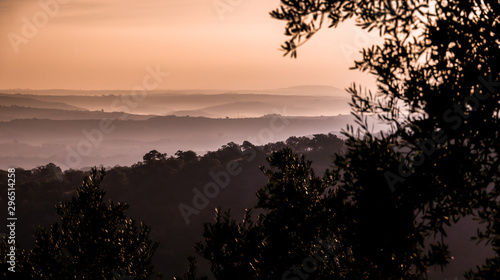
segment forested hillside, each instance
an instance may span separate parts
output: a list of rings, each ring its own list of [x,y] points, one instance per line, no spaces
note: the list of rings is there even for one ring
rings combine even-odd
[[[342,150],[344,142],[332,134],[325,135],[319,134],[312,137],[290,137],[284,142],[270,143],[263,146],[254,146],[249,141],[239,145],[231,142],[217,150],[200,155],[188,150],[169,155],[154,150],[144,155],[143,159],[132,166],[109,169],[102,183],[103,189],[107,191],[107,197],[114,201],[125,202],[131,206],[127,214],[151,226],[151,239],[161,242],[154,259],[157,270],[162,272],[167,278],[181,274],[185,270],[187,257],[195,254],[192,248],[194,243],[202,239],[203,224],[213,219],[215,207],[231,208],[236,217],[243,217],[245,209],[252,206],[256,201],[255,192],[267,182],[267,178],[258,167],[266,164],[266,157],[273,152],[287,146],[315,161],[313,166],[321,173],[332,164],[332,155]],[[18,243],[23,248],[33,247],[32,228],[38,225],[46,227],[58,220],[54,207],[58,202],[70,199],[81,184],[82,178],[88,175],[88,171],[70,170],[64,172],[57,166],[51,163],[31,170],[16,169],[16,176],[18,228]],[[204,186],[211,183],[225,185],[216,196],[207,199],[206,206],[201,198],[199,208],[194,205],[195,189],[204,192]],[[180,209],[181,204],[195,209],[196,214],[190,214],[186,219]],[[7,177],[7,171],[0,171],[0,186],[3,190]],[[4,202],[5,194],[1,193],[0,201]],[[235,171],[229,173],[228,165]]]

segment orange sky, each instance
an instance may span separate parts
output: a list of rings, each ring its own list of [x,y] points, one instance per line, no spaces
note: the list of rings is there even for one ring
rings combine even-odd
[[[246,0],[60,0],[1,0],[0,8],[0,89],[22,88],[39,89],[129,89],[141,83],[143,77],[147,74],[146,67],[159,65],[160,69],[170,74],[157,89],[264,89],[316,84],[344,88],[355,82],[370,86],[371,78],[364,74],[348,69],[359,55],[351,52],[378,41],[374,35],[369,36],[351,23],[344,23],[337,29],[324,29],[300,49],[298,59],[283,57],[279,47],[286,38],[283,34],[284,23],[271,18],[268,13],[279,5],[279,1]],[[47,3],[48,9],[42,8],[39,3]],[[216,6],[227,9],[218,13]]]

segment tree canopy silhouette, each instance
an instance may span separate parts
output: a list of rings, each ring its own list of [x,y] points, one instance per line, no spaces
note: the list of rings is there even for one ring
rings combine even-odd
[[[71,200],[62,202],[56,206],[57,214],[61,217],[60,223],[53,223],[48,231],[40,226],[34,233],[35,247],[30,250],[21,250],[18,246],[19,258],[17,266],[16,277],[22,275],[23,279],[112,279],[116,276],[128,276],[134,279],[151,279],[155,275],[152,259],[158,244],[149,240],[150,227],[125,216],[124,211],[129,207],[125,203],[104,202],[105,191],[99,188],[105,173],[104,169],[98,170],[94,168]],[[0,255],[4,257],[5,238],[2,242]]]
[[[429,268],[436,266],[445,267],[451,257],[445,241],[447,226],[471,215],[486,224],[485,230],[478,229],[477,239],[490,240],[497,255],[478,268],[465,274],[470,279],[500,279],[499,178],[499,125],[500,95],[498,91],[500,1],[385,1],[282,0],[279,8],[270,13],[274,18],[286,21],[285,34],[291,38],[282,46],[286,55],[297,56],[298,47],[308,40],[326,24],[336,28],[341,22],[353,18],[359,27],[368,31],[376,30],[384,40],[383,44],[361,50],[361,60],[355,62],[353,68],[368,72],[376,77],[377,85],[376,94],[353,84],[348,90],[352,97],[352,112],[361,128],[355,132],[351,125],[345,132],[347,152],[335,157],[335,167],[321,179],[306,171],[308,167],[287,150],[282,150],[269,159],[271,165],[278,168],[279,172],[266,172],[270,183],[258,192],[259,202],[256,207],[260,214],[256,224],[252,223],[250,212],[242,223],[238,223],[227,214],[216,213],[216,222],[205,227],[204,242],[197,245],[197,251],[211,263],[213,272],[217,279],[270,279],[314,252],[313,240],[332,235],[339,252],[324,271],[318,262],[311,279],[426,279]],[[371,115],[390,125],[391,130],[374,135],[369,129],[367,118]],[[301,272],[312,268],[302,263]],[[295,258],[294,252],[302,252]],[[311,184],[322,188],[311,188]]]
[[[498,87],[500,43],[499,38],[500,1],[423,1],[343,1],[309,0],[304,1],[281,1],[281,7],[270,13],[274,17],[287,22],[285,34],[291,37],[283,46],[286,54],[296,57],[298,47],[313,36],[326,21],[330,27],[336,27],[345,20],[354,18],[358,26],[369,31],[377,30],[384,40],[384,44],[363,49],[361,61],[356,61],[353,68],[375,75],[377,82],[376,95],[353,84],[349,91],[352,96],[351,106],[359,124],[363,126],[363,137],[356,137],[352,130],[347,133],[350,150],[348,156],[337,158],[338,167],[352,169],[356,149],[365,146],[373,147],[365,153],[377,151],[386,158],[377,165],[391,189],[407,205],[413,205],[413,212],[419,215],[415,222],[423,238],[431,233],[447,236],[443,226],[470,214],[486,223],[486,232],[478,231],[476,238],[491,240],[498,257],[489,260],[477,275],[487,275],[496,279],[500,277],[498,231],[499,162],[498,156],[499,142],[499,111],[500,107]],[[391,125],[393,130],[380,137],[373,137],[366,126],[366,114],[375,115],[382,121]],[[344,181],[358,182],[362,180],[361,173]],[[444,244],[438,243],[436,248],[447,249]],[[439,257],[446,261],[445,249]],[[466,275],[472,279],[475,273],[471,272]]]

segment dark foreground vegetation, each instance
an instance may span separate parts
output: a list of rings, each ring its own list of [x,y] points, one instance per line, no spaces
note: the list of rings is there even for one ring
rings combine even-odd
[[[164,187],[169,196],[184,204],[167,204],[164,196],[154,196],[145,207],[150,215],[140,218],[148,223],[148,219],[162,220],[166,213],[184,212],[169,227],[192,226],[193,231],[204,233],[195,247],[197,253],[209,263],[211,276],[221,279],[429,279],[433,268],[447,269],[453,259],[446,238],[452,226],[467,219],[475,219],[476,223],[467,226],[474,231],[469,237],[491,244],[492,252],[490,258],[478,260],[479,266],[469,269],[464,265],[461,272],[469,279],[500,280],[500,173],[499,169],[500,125],[499,61],[500,3],[496,1],[477,0],[421,1],[353,1],[308,0],[304,1],[281,1],[280,8],[270,13],[273,17],[286,22],[286,35],[291,36],[282,48],[294,58],[297,54],[297,48],[314,35],[325,23],[334,28],[347,19],[353,19],[364,29],[377,31],[385,39],[382,45],[363,49],[361,60],[356,62],[354,68],[373,74],[377,80],[377,92],[364,91],[354,85],[350,88],[352,112],[361,128],[357,133],[350,127],[346,130],[345,154],[336,154],[333,166],[327,171],[315,172],[303,157],[289,149],[278,150],[270,156],[258,189],[245,185],[250,177],[242,178],[238,170],[258,158],[263,159],[268,155],[245,142],[242,147],[225,147],[216,154],[223,156],[225,150],[236,155],[241,166],[220,162],[219,169],[206,175],[207,182],[219,183],[218,197],[215,184],[198,186],[191,184],[198,166],[217,166],[216,161],[197,160],[191,152],[181,152],[176,155],[186,169],[180,178],[165,172]],[[175,163],[154,152],[145,158],[145,163],[132,167],[140,177],[125,176],[117,168],[108,193],[140,195],[145,192],[155,193],[160,190],[149,181],[157,163],[162,166]],[[241,188],[241,193],[257,191],[257,198],[233,205],[236,195],[224,197],[222,189],[229,190],[222,178],[229,178]],[[375,116],[392,128],[383,134],[373,134],[367,124],[368,115]],[[215,220],[201,228],[195,226],[195,219],[209,212],[214,205],[224,205],[224,209],[216,209]],[[198,279],[193,258],[181,279]],[[172,183],[185,182],[190,185],[182,195],[172,191]],[[133,180],[139,180],[144,187],[128,189],[122,187]],[[169,236],[166,248],[175,248],[178,236]],[[161,204],[166,206],[167,212],[157,211]],[[263,155],[253,159],[254,151]],[[257,179],[257,173],[246,175]],[[221,198],[215,202],[206,197]],[[69,189],[60,189],[57,193],[63,193]],[[225,212],[229,208],[241,211]],[[76,255],[70,252],[68,258]]]
[[[213,220],[214,208],[222,206],[234,208],[233,213],[243,218],[245,208],[251,207],[256,201],[255,193],[267,180],[265,175],[259,170],[259,166],[266,164],[266,157],[272,153],[288,146],[316,161],[315,167],[320,173],[332,163],[332,155],[343,148],[343,141],[332,134],[327,135],[319,134],[312,137],[291,137],[285,142],[271,143],[264,146],[255,146],[248,142],[241,144],[229,143],[218,150],[199,156],[191,151],[179,151],[174,155],[166,155],[155,150],[144,155],[143,160],[130,167],[117,167],[107,170],[103,180],[98,173],[94,174],[89,171],[69,170],[63,172],[52,163],[32,170],[16,169],[17,237],[19,248],[26,249],[38,246],[39,242],[33,239],[34,228],[38,237],[43,231],[38,230],[38,225],[43,226],[50,234],[51,224],[58,221],[61,215],[54,207],[62,201],[71,201],[77,194],[77,187],[81,185],[82,178],[89,176],[97,176],[99,180],[93,183],[94,187],[100,186],[106,193],[103,202],[110,200],[127,204],[132,207],[124,213],[152,227],[149,238],[159,242],[160,246],[155,249],[154,263],[157,271],[170,278],[183,273],[187,257],[194,254],[193,245],[202,238],[203,224]],[[178,206],[182,204],[193,207],[194,187],[203,192],[204,185],[218,181],[214,174],[223,174],[230,163],[234,163],[242,171],[229,177],[226,187],[215,197],[209,199],[209,203],[194,214],[188,216],[188,224]],[[126,269],[131,275],[140,276],[123,264],[113,263],[104,270],[109,274],[97,274],[93,275],[111,275],[112,270]],[[7,171],[0,171],[1,187],[6,189]],[[83,227],[78,229],[96,237],[102,234]],[[6,260],[5,251],[6,247],[2,247],[2,259]],[[30,265],[35,259],[25,258]],[[93,253],[108,254],[110,250]],[[111,244],[104,243],[99,246],[109,247]],[[39,275],[33,270],[30,275]],[[5,194],[0,194],[3,202]],[[92,226],[100,225],[97,221]]]

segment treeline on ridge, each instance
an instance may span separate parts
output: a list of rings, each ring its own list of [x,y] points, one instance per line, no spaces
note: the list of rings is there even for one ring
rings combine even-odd
[[[101,185],[107,193],[107,198],[117,202],[125,202],[131,206],[126,214],[152,227],[151,239],[160,243],[154,259],[157,270],[168,276],[181,274],[185,270],[187,256],[193,255],[192,245],[202,239],[203,223],[213,220],[214,208],[221,207],[234,209],[233,214],[243,217],[245,208],[251,207],[256,201],[255,192],[266,183],[268,179],[258,167],[267,165],[266,158],[273,152],[288,147],[312,160],[319,174],[332,164],[332,155],[342,150],[344,145],[343,141],[334,134],[316,134],[311,137],[299,137],[293,136],[284,141],[258,146],[246,141],[241,145],[231,142],[214,151],[209,152],[201,156],[192,151],[178,151],[173,156],[154,150],[146,153],[141,161],[131,166],[116,166],[109,169]],[[53,163],[30,170],[16,168],[16,194],[18,222],[17,226],[17,242],[21,248],[31,248],[33,244],[33,229],[40,225],[46,227],[59,219],[53,207],[61,201],[69,200],[81,184],[82,178],[89,175],[89,170],[69,170],[63,171]],[[236,162],[242,171],[236,176],[231,176],[227,187],[220,191],[218,196],[210,200],[207,207],[200,210],[199,214],[190,216],[190,223],[187,224],[178,207],[181,202],[192,206],[193,188],[202,189],[204,185],[214,181],[212,174],[223,171],[229,162]],[[1,185],[7,183],[7,171],[0,170]],[[250,160],[244,160],[245,154],[241,151],[247,151]]]

